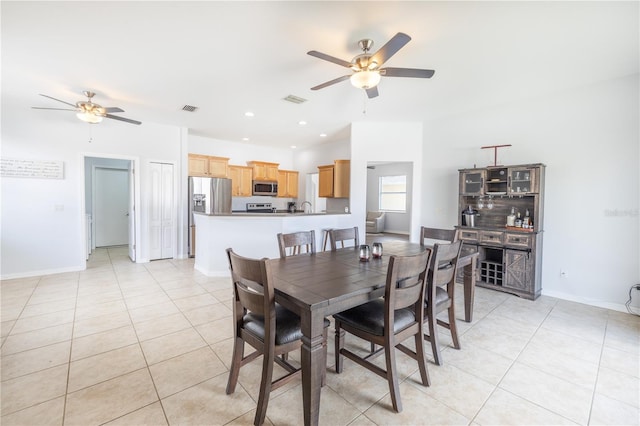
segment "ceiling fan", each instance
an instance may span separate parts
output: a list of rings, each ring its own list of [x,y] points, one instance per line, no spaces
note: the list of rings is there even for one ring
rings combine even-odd
[[[435,70],[404,68],[380,67],[412,39],[404,33],[398,33],[392,38],[374,54],[368,53],[373,45],[373,41],[369,39],[360,40],[358,44],[363,51],[363,53],[356,56],[349,62],[314,50],[307,52],[310,55],[351,69],[355,72],[349,75],[345,75],[313,87],[310,90],[318,90],[345,80],[350,79],[354,86],[365,90],[369,98],[373,98],[379,95],[377,86],[382,76],[389,77],[429,78],[433,76]]]
[[[65,108],[31,107],[35,109],[56,110],[75,111],[77,117],[81,120],[91,124],[96,124],[101,122],[103,118],[107,118],[138,125],[142,122],[114,115],[112,113],[125,112],[121,108],[115,107],[103,107],[93,102],[92,99],[96,93],[89,91],[83,91],[83,94],[87,97],[87,101],[79,101],[74,104],[46,95],[42,94],[39,95],[65,104],[73,107],[73,109]]]

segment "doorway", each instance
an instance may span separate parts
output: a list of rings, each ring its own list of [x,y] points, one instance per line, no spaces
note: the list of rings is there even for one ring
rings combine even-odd
[[[84,156],[84,200],[85,234],[86,248],[85,259],[88,259],[92,251],[97,247],[127,246],[130,259],[135,262],[136,257],[137,224],[139,220],[135,207],[138,201],[136,195],[137,181],[134,171],[137,160],[129,158],[111,158]]]
[[[413,201],[411,196],[413,185],[413,162],[394,162],[368,161],[367,169],[366,211],[385,211],[384,232],[393,234],[410,235],[412,220],[412,207]],[[388,192],[389,188],[381,187],[381,183],[386,179],[404,177],[404,185],[392,185],[393,192]],[[386,203],[382,202],[386,198]]]

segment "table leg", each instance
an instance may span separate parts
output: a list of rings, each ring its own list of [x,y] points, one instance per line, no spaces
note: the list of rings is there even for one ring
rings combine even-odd
[[[322,369],[326,369],[326,361],[324,356],[323,339],[324,316],[308,312],[301,317],[302,321],[302,329],[303,335],[301,352],[304,424],[307,426],[314,426],[318,425],[319,419],[320,397],[322,378]]]
[[[463,273],[464,299],[465,318],[465,322],[472,322],[475,290],[476,274],[476,260],[477,256],[473,256],[470,263],[464,266]]]

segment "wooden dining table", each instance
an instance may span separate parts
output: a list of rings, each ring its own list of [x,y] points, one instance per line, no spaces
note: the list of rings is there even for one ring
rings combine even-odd
[[[270,259],[269,263],[275,283],[276,301],[301,317],[302,338],[301,359],[304,418],[304,425],[318,425],[319,415],[322,371],[327,367],[324,359],[323,340],[324,318],[374,299],[383,296],[390,254],[400,256],[417,254],[426,248],[420,244],[403,241],[391,241],[384,243],[382,258],[360,262],[357,248],[346,248],[332,252],[319,252],[315,254],[294,256],[281,259]],[[465,319],[471,321],[477,252],[460,256],[458,265],[464,269]]]

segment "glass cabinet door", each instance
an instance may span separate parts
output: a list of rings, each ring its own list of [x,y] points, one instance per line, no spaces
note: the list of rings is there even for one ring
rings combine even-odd
[[[534,168],[528,168],[509,168],[509,193],[514,195],[523,194],[536,193],[535,170]]]
[[[461,195],[483,195],[484,174],[484,170],[475,170],[461,173],[460,189]]]

